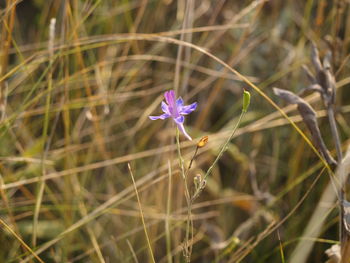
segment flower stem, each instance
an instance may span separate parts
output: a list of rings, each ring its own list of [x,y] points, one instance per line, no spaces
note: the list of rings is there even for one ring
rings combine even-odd
[[[191,220],[192,208],[192,198],[191,198],[187,182],[187,172],[185,171],[183,158],[182,157],[180,144],[179,137],[179,130],[177,127],[176,132],[176,140],[178,156],[181,173],[184,182],[185,190],[185,194],[187,205],[187,211],[186,230],[184,244],[184,254],[187,262],[189,263],[191,259],[192,246],[190,244],[189,239],[190,233],[190,229],[192,224]]]
[[[172,175],[171,164],[169,160],[168,161],[168,173],[169,177],[168,182],[168,189],[167,208],[167,213],[165,225],[166,243],[167,255],[168,263],[173,263],[171,251],[171,246],[170,227],[170,221],[171,203],[171,199],[172,179]]]
[[[202,180],[202,184],[206,182],[206,180],[211,173],[216,164],[217,164],[218,160],[222,157],[223,153],[227,150],[228,146],[239,126],[246,112],[246,110],[242,110],[238,120],[229,137],[226,141],[222,146],[220,151],[215,160],[209,168],[204,176]],[[202,189],[201,187],[198,187],[192,198],[192,200],[196,199],[200,193]]]
[[[242,111],[236,124],[231,134],[222,147],[218,155],[215,160],[206,173],[204,177],[204,179],[208,179],[206,178],[211,174],[212,170],[217,163],[220,158],[222,157],[223,153],[227,150],[228,146],[240,124],[245,113],[246,112]]]

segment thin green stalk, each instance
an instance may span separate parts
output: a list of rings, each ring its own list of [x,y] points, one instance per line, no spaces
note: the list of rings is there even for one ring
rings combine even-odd
[[[49,48],[49,61],[48,82],[48,93],[46,99],[45,114],[44,121],[44,125],[42,134],[43,140],[43,152],[41,162],[41,174],[38,193],[37,196],[37,200],[35,206],[33,221],[33,227],[32,244],[34,248],[36,246],[37,230],[39,215],[43,196],[45,187],[45,180],[43,179],[46,173],[45,161],[47,152],[49,146],[45,147],[48,134],[49,115],[50,109],[51,96],[52,86],[52,77],[53,71],[52,66],[54,61],[53,57],[54,53],[53,49],[55,32],[55,27],[56,19],[51,19],[50,25],[50,29],[49,34],[50,34],[49,43],[48,50]]]
[[[218,161],[226,151],[228,147],[228,145],[232,139],[241,122],[243,117],[245,113],[246,112],[242,111],[236,124],[231,134],[222,147],[220,151],[212,165],[209,168],[204,176],[204,178],[202,179],[206,180],[207,178],[211,173],[213,168],[214,168]]]
[[[279,242],[279,246],[281,258],[282,263],[285,263],[285,258],[283,249],[283,245],[281,241],[279,231],[277,231],[278,238]]]
[[[189,197],[187,215],[186,234],[187,246],[189,250],[188,253],[189,257],[188,258],[188,262],[190,262],[192,251],[193,245],[192,247],[192,242],[191,240],[191,245],[189,242],[189,231],[191,234],[191,239],[192,241],[193,239],[193,228],[192,211],[192,207],[194,199],[190,196],[190,193],[188,193]],[[195,159],[199,148],[197,143],[197,145],[195,151],[191,159],[188,167],[185,173],[186,183],[187,186],[187,182],[188,174],[192,166],[194,159]]]
[[[168,173],[169,177],[168,182],[168,190],[167,207],[167,211],[165,225],[166,244],[167,254],[168,263],[172,263],[171,243],[170,232],[170,219],[171,203],[171,199],[172,179],[172,175],[171,164],[169,160],[168,163]]]
[[[179,131],[177,127],[176,137],[177,149],[179,161],[180,168],[181,170],[181,174],[185,183],[185,193],[187,201],[187,203],[189,203],[190,195],[187,183],[187,175],[185,171],[183,158],[182,157],[180,145],[179,138]]]
[[[229,144],[238,128],[243,118],[243,117],[246,112],[246,110],[242,110],[242,111],[236,124],[231,134],[221,148],[221,149],[215,160],[209,168],[201,181],[201,183],[203,187],[203,184],[211,173],[218,161],[222,156],[227,149]],[[202,189],[201,187],[198,187],[195,192],[192,198],[193,200],[198,197],[198,196]]]
[[[187,213],[186,230],[184,244],[184,249],[186,260],[186,262],[190,262],[191,255],[191,251],[192,249],[189,244],[190,227],[191,223],[191,218],[192,202],[187,182],[187,173],[185,172],[184,163],[181,152],[179,137],[179,130],[177,127],[176,132],[176,140],[177,148],[179,163],[181,171],[181,174],[183,178],[185,189],[185,194],[187,205]]]

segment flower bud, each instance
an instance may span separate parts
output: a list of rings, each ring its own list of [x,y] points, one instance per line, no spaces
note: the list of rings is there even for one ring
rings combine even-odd
[[[194,178],[194,183],[196,191],[200,186],[201,181],[202,179],[200,174],[197,174]]]
[[[205,146],[207,144],[208,140],[208,136],[204,136],[204,138],[203,136],[197,144],[197,147],[201,148]]]
[[[246,112],[249,106],[250,102],[250,93],[248,91],[244,90],[243,95],[243,106],[242,108],[243,112]]]

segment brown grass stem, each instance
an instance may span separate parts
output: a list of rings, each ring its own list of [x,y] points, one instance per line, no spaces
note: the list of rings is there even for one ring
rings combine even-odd
[[[145,234],[147,241],[148,246],[151,259],[153,263],[155,263],[155,259],[153,253],[151,244],[147,230],[144,218],[143,213],[142,207],[138,192],[135,180],[133,174],[130,164],[131,163],[128,163],[128,167],[130,175],[132,179],[134,188],[138,203],[139,207],[139,209],[143,226]]]
[[[13,231],[11,227],[7,224],[0,218],[0,222],[4,227],[7,230],[20,242],[22,246],[32,254],[40,263],[44,263],[44,261],[28,246],[20,237],[15,231]]]

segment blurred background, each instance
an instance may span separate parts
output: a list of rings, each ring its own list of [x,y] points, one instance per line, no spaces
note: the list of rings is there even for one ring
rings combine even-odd
[[[208,179],[206,187],[193,205],[193,245],[192,262],[326,262],[325,250],[338,242],[338,211],[335,202],[323,204],[325,211],[320,219],[321,226],[310,220],[317,209],[320,199],[330,182],[322,163],[306,142],[269,102],[231,71],[203,51],[217,57],[242,74],[283,109],[310,138],[309,133],[295,108],[287,105],[272,93],[272,86],[297,92],[311,85],[302,69],[303,64],[310,65],[311,40],[319,48],[321,58],[331,50],[333,71],[337,85],[336,117],[344,151],[349,143],[350,125],[349,61],[350,33],[349,0],[232,1],[228,0],[103,0],[5,0],[1,2],[0,69],[0,143],[1,203],[0,262],[40,262],[21,243],[21,239],[45,262],[151,262],[149,251],[132,180],[127,164],[131,165],[139,194],[148,235],[156,262],[185,262],[182,250],[187,212],[183,181],[180,175],[175,142],[175,129],[172,121],[150,121],[147,116],[159,114],[164,92],[173,88],[186,103],[198,102],[198,109],[186,118],[185,126],[193,141],[180,137],[184,160],[187,165],[201,136],[209,135],[209,143],[199,150],[188,176],[188,184],[193,191],[193,176],[204,175],[232,130],[241,112],[243,89],[250,90],[252,97],[250,107],[228,148]],[[326,144],[335,157],[335,149],[323,103],[317,94],[308,93],[303,96],[317,111],[319,125]],[[180,45],[181,41],[192,43],[203,50]],[[315,226],[313,235],[306,231],[308,224]]]

